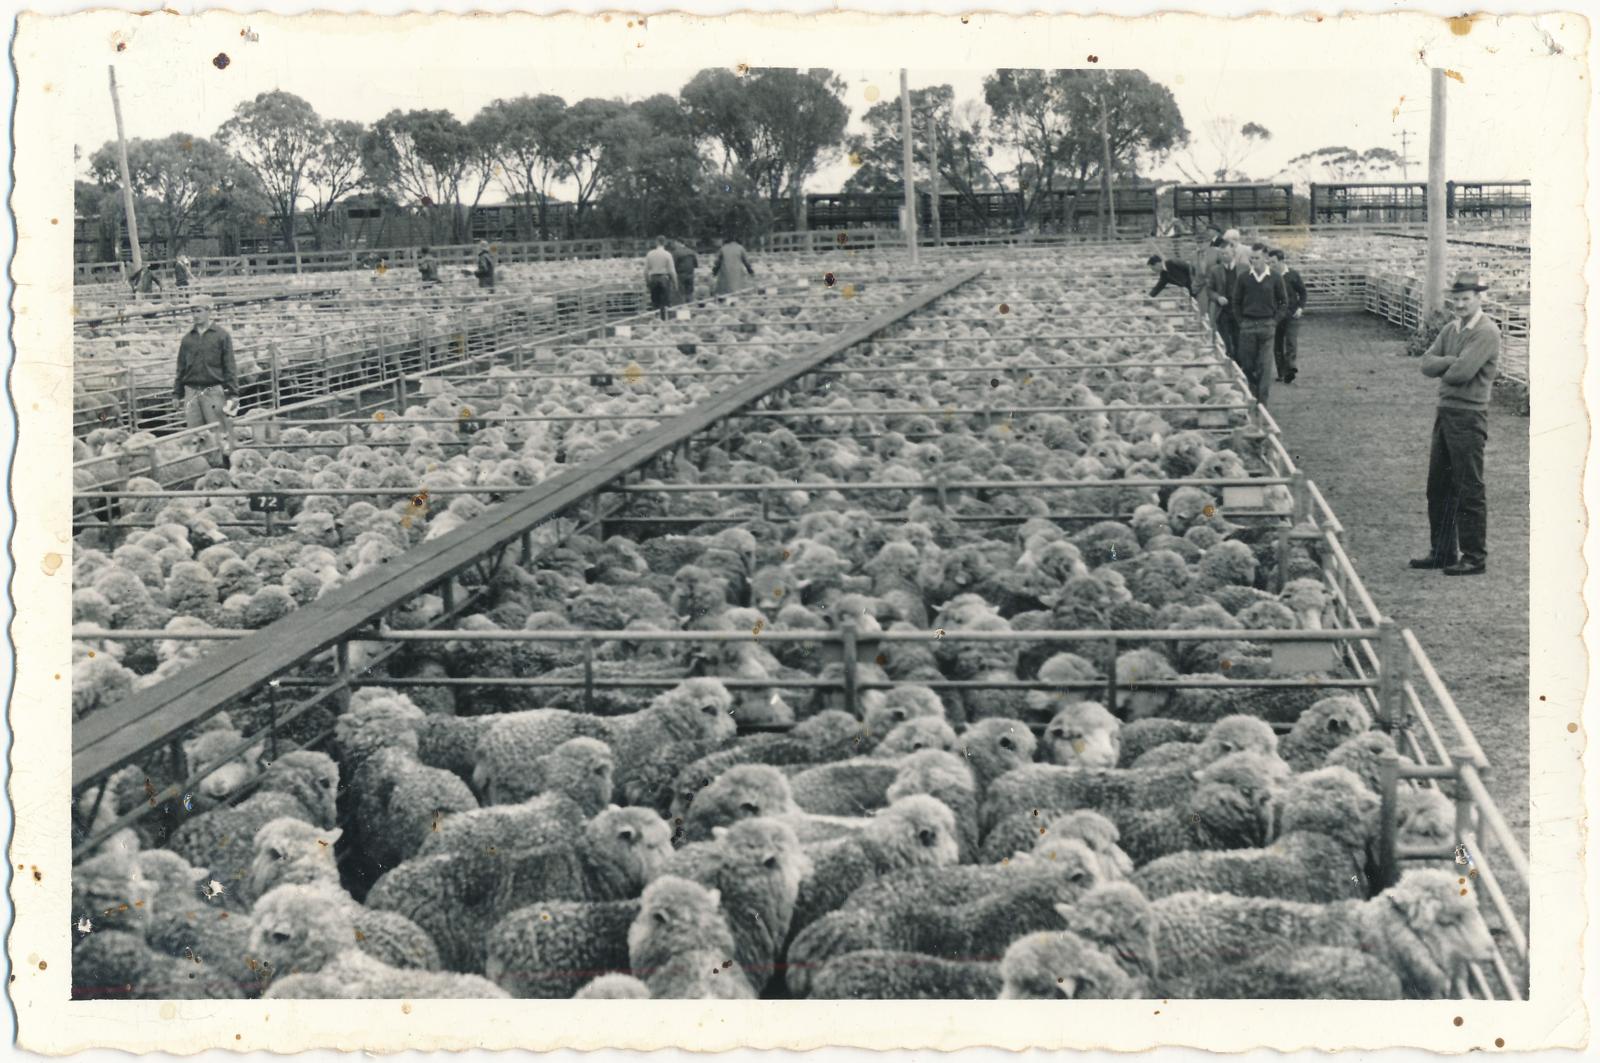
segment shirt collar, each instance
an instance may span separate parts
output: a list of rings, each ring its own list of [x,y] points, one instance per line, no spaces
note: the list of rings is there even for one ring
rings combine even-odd
[[[1477,326],[1483,318],[1483,311],[1481,307],[1469,321],[1463,325],[1458,317],[1453,320],[1459,331],[1467,331]]]
[[[1264,280],[1270,271],[1270,270],[1258,274],[1253,270],[1251,270],[1251,275],[1258,283]]]
[[[203,335],[212,325],[210,324],[203,326],[195,324],[192,329],[197,335]]]

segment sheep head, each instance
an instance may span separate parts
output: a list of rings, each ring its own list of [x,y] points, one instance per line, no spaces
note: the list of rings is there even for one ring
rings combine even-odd
[[[1049,761],[1059,765],[1086,768],[1115,768],[1119,762],[1121,746],[1119,720],[1097,702],[1077,701],[1067,705],[1056,714],[1045,730],[1045,747]]]

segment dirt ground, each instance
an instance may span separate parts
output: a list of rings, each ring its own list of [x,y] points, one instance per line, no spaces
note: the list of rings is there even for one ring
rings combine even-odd
[[[1407,559],[1428,553],[1425,484],[1437,385],[1421,376],[1416,361],[1403,356],[1404,333],[1375,317],[1357,313],[1305,318],[1300,334],[1299,376],[1295,386],[1274,385],[1269,404],[1295,462],[1318,484],[1347,530],[1346,547],[1380,609],[1416,633],[1492,763],[1486,784],[1526,848],[1529,796],[1529,611],[1529,420],[1509,404],[1492,407],[1485,462],[1489,518],[1489,561],[1486,575],[1459,579],[1407,568]]]

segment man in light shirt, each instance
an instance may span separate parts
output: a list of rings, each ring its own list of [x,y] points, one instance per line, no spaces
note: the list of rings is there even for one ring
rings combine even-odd
[[[1431,541],[1430,555],[1409,562],[1413,569],[1438,569],[1451,576],[1483,574],[1486,570],[1486,538],[1487,512],[1483,460],[1488,431],[1488,409],[1500,348],[1500,334],[1497,325],[1482,313],[1481,293],[1487,289],[1474,271],[1462,271],[1445,295],[1455,318],[1444,326],[1420,361],[1422,375],[1440,380],[1438,405],[1432,436],[1427,493]]]
[[[654,241],[655,246],[645,255],[645,275],[652,308],[658,311],[660,317],[665,321],[667,309],[671,304],[676,285],[676,269],[673,255],[666,247],[666,238],[658,235]]]

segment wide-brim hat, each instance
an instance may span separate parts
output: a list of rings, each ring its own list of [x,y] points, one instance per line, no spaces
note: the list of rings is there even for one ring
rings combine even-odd
[[[1230,228],[1223,232],[1222,236],[1225,241],[1236,242],[1242,238],[1239,229]]]
[[[1488,290],[1488,285],[1480,283],[1479,273],[1472,271],[1461,271],[1457,275],[1452,286],[1447,290],[1452,294],[1470,291],[1481,292]]]

